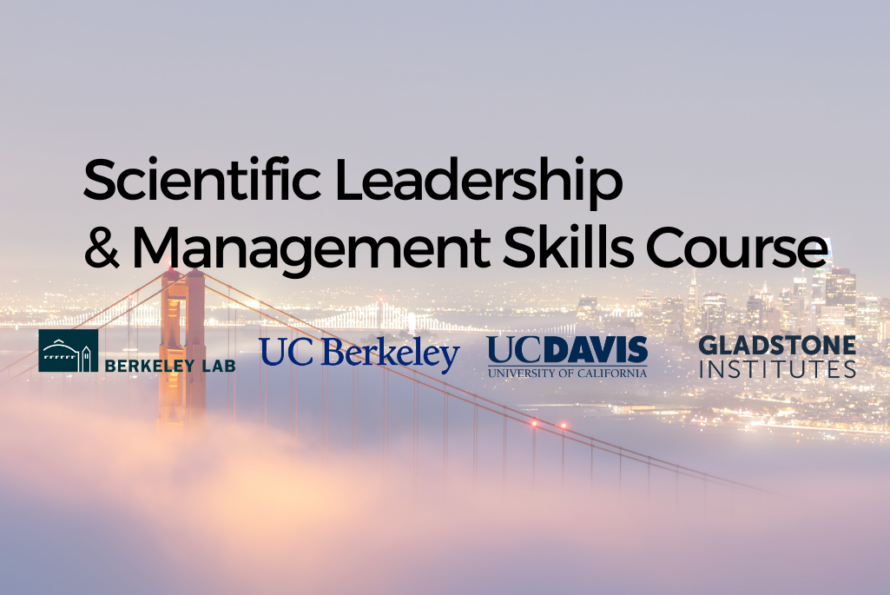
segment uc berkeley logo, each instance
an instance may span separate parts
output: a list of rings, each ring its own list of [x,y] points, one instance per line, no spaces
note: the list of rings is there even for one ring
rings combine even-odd
[[[38,372],[98,372],[98,354],[99,338],[97,329],[79,329],[73,330],[39,329],[38,334],[39,353]]]

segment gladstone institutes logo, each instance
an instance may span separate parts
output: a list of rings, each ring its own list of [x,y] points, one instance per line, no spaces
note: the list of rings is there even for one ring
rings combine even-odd
[[[99,335],[97,329],[38,329],[38,372],[98,372]]]
[[[646,337],[640,336],[629,337],[625,336],[576,336],[572,337],[524,335],[526,336],[488,336],[488,377],[493,378],[604,378],[646,378],[648,350],[645,346]]]
[[[705,335],[699,341],[699,350],[704,357],[699,362],[699,378],[716,379],[802,379],[851,379],[856,377],[856,360],[851,357],[856,355],[855,335],[820,335],[725,336]]]

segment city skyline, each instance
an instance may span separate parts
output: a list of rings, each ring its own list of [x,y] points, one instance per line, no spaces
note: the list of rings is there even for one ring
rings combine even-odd
[[[760,326],[760,315],[775,316],[766,327],[774,331],[806,328],[815,333],[817,321],[842,318],[841,324],[831,323],[833,330],[856,328],[857,310],[863,311],[867,339],[883,339],[890,330],[881,327],[890,306],[883,297],[857,292],[857,276],[847,268],[835,267],[832,253],[824,266],[811,270],[803,268],[790,284],[770,293],[766,281],[760,291],[752,287],[717,290],[698,282],[698,277],[713,272],[694,268],[687,269],[690,279],[686,288],[687,295],[665,291],[663,298],[644,286],[636,290],[628,287],[628,275],[621,285],[626,298],[601,294],[590,296],[614,316],[648,319],[664,303],[670,306],[657,314],[658,323],[677,307],[683,310],[681,331],[663,333],[691,335],[698,327],[710,331],[727,323],[727,315],[736,324],[749,321],[752,312],[756,312],[756,326]],[[526,294],[527,303],[522,302],[522,293],[500,303],[494,290],[476,289],[468,296],[453,292],[445,299],[435,294],[435,284],[430,285],[424,298],[421,290],[389,292],[381,289],[363,296],[375,302],[386,302],[398,307],[406,307],[419,313],[458,312],[485,314],[530,316],[572,311],[572,283],[568,282],[559,287],[559,283],[551,285],[561,296],[548,295],[545,284],[541,295]],[[57,294],[46,293],[36,299],[23,293],[15,300],[0,290],[6,305],[1,314],[9,324],[59,319],[58,313],[67,311],[67,321],[87,316],[109,296],[94,293],[94,306],[82,295],[69,296],[70,290]],[[353,305],[344,304],[334,291],[327,301],[312,299],[317,303],[285,303],[286,308],[297,310],[350,312],[357,308],[358,291],[344,290]],[[582,293],[579,301],[575,301],[574,311],[579,312],[587,294]],[[495,286],[510,290],[514,282]],[[643,328],[651,328],[653,323],[643,320]],[[727,285],[725,278],[719,285]]]

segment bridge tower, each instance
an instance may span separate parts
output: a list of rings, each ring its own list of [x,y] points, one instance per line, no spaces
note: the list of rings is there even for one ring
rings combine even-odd
[[[203,426],[206,414],[206,375],[203,371],[206,350],[204,333],[205,281],[203,272],[193,269],[181,282],[179,273],[171,268],[162,277],[161,343],[158,351],[164,371],[159,376],[159,406],[158,429],[186,429],[196,426]],[[181,328],[182,302],[185,302],[185,345],[181,343]],[[191,373],[184,362],[180,364],[181,371],[175,371],[175,360],[194,360]]]

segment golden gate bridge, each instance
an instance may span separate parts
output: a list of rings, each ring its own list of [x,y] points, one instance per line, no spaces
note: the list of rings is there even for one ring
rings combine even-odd
[[[618,463],[618,488],[620,493],[627,464],[645,468],[647,501],[650,493],[653,470],[674,479],[674,498],[679,505],[680,479],[700,483],[704,502],[710,485],[737,493],[780,496],[774,492],[676,463],[579,432],[562,422],[551,421],[508,406],[400,364],[374,366],[367,373],[379,374],[382,403],[381,429],[384,476],[390,449],[391,393],[411,394],[412,474],[417,485],[421,443],[419,406],[438,400],[441,413],[442,466],[447,476],[452,435],[456,433],[450,408],[459,405],[472,409],[472,469],[474,486],[478,472],[481,417],[500,421],[501,475],[506,486],[509,425],[522,428],[525,454],[530,460],[532,486],[538,473],[538,436],[554,438],[561,443],[561,475],[565,482],[566,448],[589,452],[591,487],[594,482],[594,453],[608,455]],[[158,325],[161,337],[158,355],[160,360],[188,359],[197,361],[206,359],[205,330],[205,294],[214,295],[242,311],[256,314],[261,338],[267,328],[277,328],[315,340],[338,338],[341,352],[356,345],[333,332],[338,329],[386,330],[410,321],[407,310],[376,305],[320,320],[336,328],[324,328],[313,321],[303,320],[198,269],[184,275],[171,268],[114,303],[71,327],[106,329],[115,325],[128,325],[128,347],[130,326],[148,326],[152,319],[139,312],[156,298],[160,298]],[[196,368],[191,371],[165,371],[158,373],[158,427],[162,430],[199,428],[206,423],[207,395],[206,373]],[[322,462],[327,455],[330,439],[330,365],[320,367],[318,429]],[[37,349],[0,369],[0,388],[9,395],[22,381],[31,383],[37,353]],[[360,369],[351,368],[351,441],[354,458],[359,436]],[[258,420],[266,422],[268,398],[267,372],[258,372],[256,390]],[[239,384],[236,370],[226,382],[227,410],[237,422]],[[293,398],[291,429],[297,434],[299,370],[292,367],[288,392]],[[231,330],[238,322],[228,319],[218,325]],[[149,288],[159,280],[162,286],[154,291]],[[94,380],[98,386],[100,374],[96,374]],[[236,332],[235,359],[238,353]],[[244,386],[240,395],[244,404]],[[140,294],[150,293],[140,300]]]

